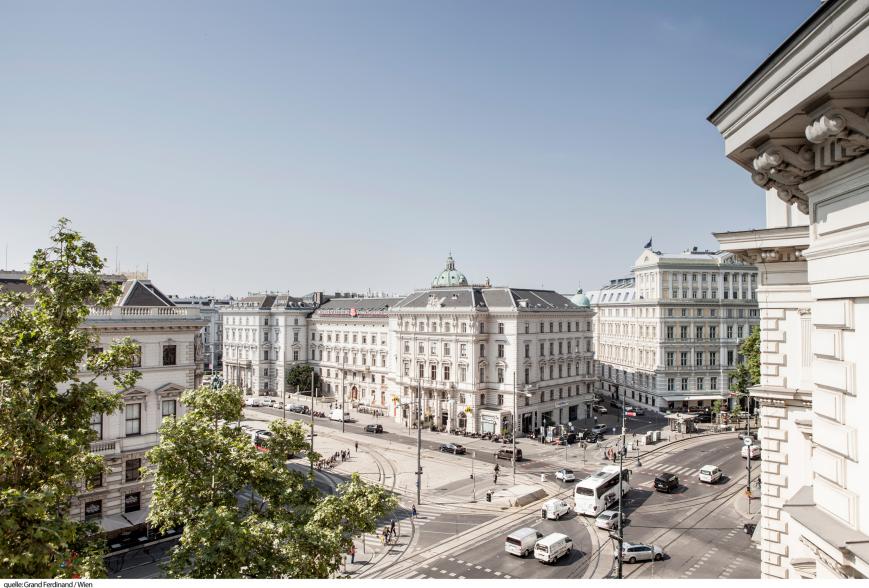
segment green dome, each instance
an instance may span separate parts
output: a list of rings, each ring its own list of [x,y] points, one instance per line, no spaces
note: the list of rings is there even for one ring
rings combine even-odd
[[[569,299],[575,305],[579,307],[583,307],[587,308],[591,306],[591,302],[587,296],[583,294],[583,289],[579,288],[576,294]]]
[[[459,271],[455,269],[455,264],[451,254],[447,259],[446,268],[432,280],[432,287],[468,286],[468,282],[465,276]]]

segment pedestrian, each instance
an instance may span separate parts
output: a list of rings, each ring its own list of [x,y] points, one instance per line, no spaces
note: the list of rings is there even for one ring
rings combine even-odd
[[[351,564],[355,563],[355,557],[356,549],[354,544],[351,544],[349,551],[349,552],[351,559]]]
[[[396,531],[396,522],[394,518],[391,521],[390,527],[390,531],[393,535]]]
[[[355,444],[355,451],[358,452],[358,441],[356,441]]]
[[[417,510],[415,504],[413,504],[412,507],[412,518],[415,518],[417,515]]]

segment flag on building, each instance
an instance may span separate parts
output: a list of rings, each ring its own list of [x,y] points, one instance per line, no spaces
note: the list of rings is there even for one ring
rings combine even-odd
[[[652,246],[653,240],[651,236],[649,240],[647,243],[644,247],[644,249],[651,249],[653,245]]]

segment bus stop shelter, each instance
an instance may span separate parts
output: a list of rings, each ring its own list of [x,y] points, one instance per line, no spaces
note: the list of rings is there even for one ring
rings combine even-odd
[[[670,414],[666,415],[669,425],[669,430],[672,431],[682,433],[693,433],[697,432],[695,420],[696,415],[683,413],[679,413],[675,414]]]

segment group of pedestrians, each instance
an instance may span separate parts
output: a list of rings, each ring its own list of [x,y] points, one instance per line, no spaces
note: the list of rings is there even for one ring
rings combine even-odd
[[[397,541],[398,535],[396,528],[396,523],[395,519],[392,519],[390,525],[384,527],[382,531],[381,537],[381,541],[384,545],[394,541]]]
[[[322,459],[315,464],[317,469],[332,468],[339,462],[346,462],[350,457],[350,449],[337,451],[333,455],[328,458]]]

